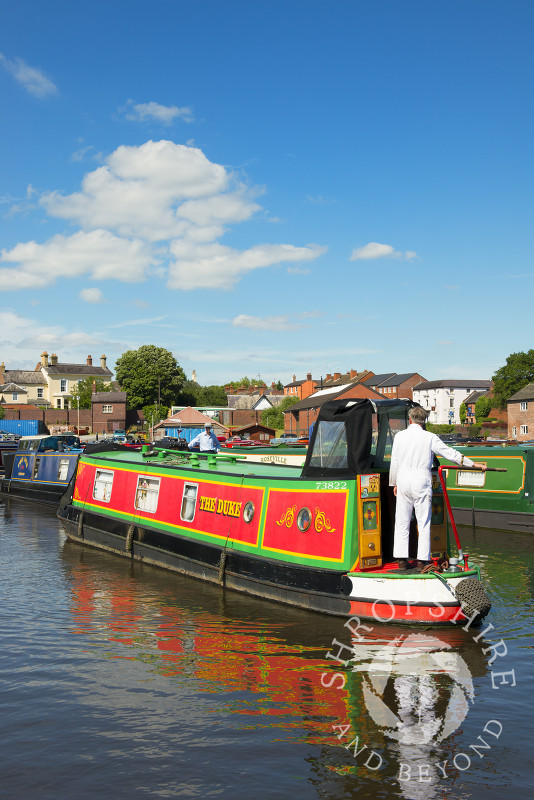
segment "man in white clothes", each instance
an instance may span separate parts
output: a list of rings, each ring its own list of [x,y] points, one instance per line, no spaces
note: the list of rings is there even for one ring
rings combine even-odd
[[[189,449],[193,449],[194,447],[199,446],[200,452],[219,452],[220,444],[216,436],[212,430],[211,423],[207,422],[204,424],[205,430],[196,436],[188,445]]]
[[[428,413],[421,407],[415,407],[409,410],[409,428],[398,432],[393,441],[389,482],[397,499],[396,507],[393,557],[398,560],[399,569],[407,569],[409,552],[409,533],[412,513],[414,509],[418,527],[417,569],[422,570],[431,561],[431,549],[430,536],[432,496],[432,480],[431,471],[434,454],[468,467],[476,467],[483,471],[487,469],[486,464],[474,462],[466,456],[444,444],[438,436],[423,429]]]

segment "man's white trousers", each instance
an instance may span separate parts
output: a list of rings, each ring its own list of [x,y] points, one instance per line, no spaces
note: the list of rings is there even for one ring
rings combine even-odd
[[[393,557],[397,559],[407,559],[409,555],[409,536],[412,513],[414,510],[418,527],[418,546],[417,559],[423,561],[430,561],[431,546],[430,541],[430,532],[432,509],[432,488],[431,473],[426,470],[411,470],[408,472],[400,471],[397,477],[397,490]]]

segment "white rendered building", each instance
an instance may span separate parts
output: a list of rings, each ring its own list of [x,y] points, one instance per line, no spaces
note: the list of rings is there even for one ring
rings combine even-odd
[[[413,400],[418,403],[429,412],[428,422],[435,424],[460,424],[460,406],[474,390],[481,390],[488,391],[493,383],[489,380],[468,380],[444,379],[435,381],[425,381],[418,384],[413,388]]]

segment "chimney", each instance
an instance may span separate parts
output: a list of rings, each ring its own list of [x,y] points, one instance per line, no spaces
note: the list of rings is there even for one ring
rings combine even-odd
[[[271,387],[272,390],[276,389],[276,384],[273,380],[272,382]]]
[[[350,377],[351,379],[355,378],[358,374],[357,370],[350,369]]]
[[[325,378],[325,382],[329,382],[331,380],[332,376],[331,374],[327,373]]]
[[[312,375],[311,373],[307,373],[307,380],[310,381],[312,380]]]
[[[52,354],[50,357],[50,363],[52,366],[56,366],[58,362],[58,358],[57,354]]]
[[[339,379],[341,377],[341,373],[337,372],[339,373],[334,373],[333,377],[334,379],[334,381]]]
[[[41,355],[41,365],[44,367],[48,367],[48,355],[47,351],[44,351]]]
[[[88,366],[92,366],[92,357],[93,356],[89,355],[87,357],[87,362],[86,362]]]
[[[294,373],[293,376],[292,381],[295,382],[296,380],[296,376]]]
[[[101,363],[101,367],[102,369],[106,369],[106,355],[101,355],[101,359],[100,357]]]
[[[0,365],[0,383],[3,384],[5,383],[5,365],[3,361]]]

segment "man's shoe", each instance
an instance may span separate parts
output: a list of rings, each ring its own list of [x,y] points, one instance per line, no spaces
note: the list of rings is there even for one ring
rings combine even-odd
[[[398,569],[402,571],[403,570],[407,570],[409,567],[409,563],[407,559],[398,559],[397,561],[398,565]]]
[[[425,561],[417,560],[417,568],[419,572],[423,572],[427,567],[433,563],[432,561]]]

